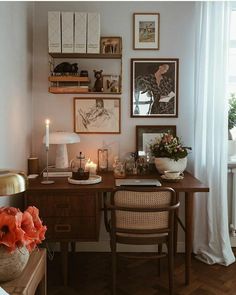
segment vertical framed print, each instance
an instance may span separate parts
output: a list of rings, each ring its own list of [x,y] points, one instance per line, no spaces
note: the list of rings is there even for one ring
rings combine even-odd
[[[175,58],[159,58],[157,59],[131,59],[131,117],[178,117],[178,82],[179,60]]]
[[[159,50],[160,44],[159,46],[160,40],[160,14],[158,13],[134,13],[133,16],[133,49],[136,50]]]

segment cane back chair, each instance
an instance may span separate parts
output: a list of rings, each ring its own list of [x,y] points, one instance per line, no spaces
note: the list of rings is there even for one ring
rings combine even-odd
[[[110,244],[112,256],[112,289],[113,295],[116,295],[116,275],[117,243],[123,244],[140,245],[158,245],[158,253],[150,258],[158,259],[159,268],[160,266],[159,259],[167,255],[168,259],[169,294],[173,295],[173,270],[174,266],[173,261],[174,257],[173,248],[174,214],[176,209],[179,207],[179,203],[176,199],[175,191],[171,188],[166,187],[134,189],[127,188],[118,188],[111,196],[110,203],[106,202],[105,210],[111,210],[110,220],[107,220],[108,229],[110,236]],[[162,245],[166,243],[167,249],[167,254],[162,251]],[[150,257],[150,255],[146,257],[141,256],[142,259]],[[133,258],[139,258],[140,256],[133,256]],[[104,215],[108,218],[107,211]]]

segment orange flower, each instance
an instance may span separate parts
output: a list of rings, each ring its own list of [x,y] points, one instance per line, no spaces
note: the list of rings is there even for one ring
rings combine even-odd
[[[12,207],[0,207],[0,244],[5,245],[10,252],[14,250],[18,247],[26,246],[29,251],[33,250],[41,241],[45,239],[45,233],[48,227],[43,226],[42,222],[39,217],[39,210],[35,207],[28,207],[28,209],[22,213],[19,209]]]
[[[8,247],[8,249],[10,252],[14,250],[18,245],[22,240],[24,235],[24,231],[21,229],[20,224],[21,226],[22,213],[18,212],[14,215],[9,214],[8,215],[6,211],[4,211],[0,213],[1,214],[0,221],[0,244],[2,244]]]

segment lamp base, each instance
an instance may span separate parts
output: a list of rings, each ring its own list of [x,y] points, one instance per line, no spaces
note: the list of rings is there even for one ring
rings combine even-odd
[[[52,180],[43,180],[45,181],[41,181],[41,184],[52,184],[56,182]]]

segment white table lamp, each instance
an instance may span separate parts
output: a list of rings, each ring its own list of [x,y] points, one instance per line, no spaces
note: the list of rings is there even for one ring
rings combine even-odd
[[[68,168],[69,164],[68,161],[67,144],[70,144],[80,142],[80,138],[78,134],[71,132],[65,132],[60,131],[56,132],[53,132],[49,134],[49,144],[55,144],[57,145],[56,150],[56,160],[55,167],[58,168]],[[44,144],[45,142],[45,135],[44,137]]]

